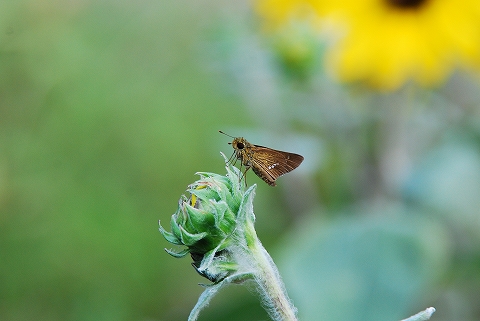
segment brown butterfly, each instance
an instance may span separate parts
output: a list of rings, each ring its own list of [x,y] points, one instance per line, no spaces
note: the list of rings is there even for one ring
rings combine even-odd
[[[241,165],[245,166],[244,176],[251,167],[255,174],[271,186],[276,186],[275,180],[279,177],[293,170],[299,166],[305,158],[301,155],[277,150],[262,146],[252,144],[242,137],[233,137],[219,130],[219,132],[235,139],[230,143],[234,149],[234,150],[231,160],[234,156],[241,161]]]

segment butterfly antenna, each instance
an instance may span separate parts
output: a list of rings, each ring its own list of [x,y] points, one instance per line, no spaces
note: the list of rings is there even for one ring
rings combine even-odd
[[[229,137],[234,138],[236,137],[229,135],[224,132],[220,130],[219,129],[219,133],[221,133]]]

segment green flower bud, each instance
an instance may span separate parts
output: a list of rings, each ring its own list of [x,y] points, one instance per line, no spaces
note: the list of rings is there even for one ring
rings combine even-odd
[[[181,252],[165,249],[170,255],[178,258],[185,257],[189,252],[193,260],[192,264],[198,273],[215,283],[238,271],[238,266],[233,256],[231,249],[236,240],[236,230],[244,230],[237,225],[242,222],[238,217],[240,206],[245,200],[246,193],[239,177],[240,172],[237,168],[227,165],[227,176],[204,172],[199,173],[200,179],[190,185],[187,191],[190,195],[189,199],[184,195],[180,198],[177,211],[171,216],[171,232],[167,232],[159,223],[159,229],[166,240],[173,244],[187,246]]]

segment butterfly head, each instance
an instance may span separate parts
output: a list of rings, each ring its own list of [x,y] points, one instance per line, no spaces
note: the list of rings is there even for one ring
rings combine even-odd
[[[231,144],[233,148],[237,151],[240,151],[248,147],[249,147],[250,144],[242,137],[237,137],[236,139],[235,137]]]
[[[235,137],[227,134],[222,131],[218,131],[221,133],[234,139],[233,140],[231,143],[227,143],[229,144],[233,147],[235,151],[241,151],[245,148],[250,146],[250,144],[242,137]]]

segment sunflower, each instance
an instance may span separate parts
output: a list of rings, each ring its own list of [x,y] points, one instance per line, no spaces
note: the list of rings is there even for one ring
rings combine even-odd
[[[346,82],[363,81],[378,88],[389,90],[398,88],[410,79],[424,86],[439,85],[457,68],[468,68],[479,65],[480,59],[480,0],[453,1],[449,0],[339,0],[335,1],[319,0],[289,0],[301,8],[310,8],[319,21],[333,21],[337,31],[341,30],[341,35],[326,51],[326,65],[335,77]],[[319,22],[316,27],[323,25]]]

